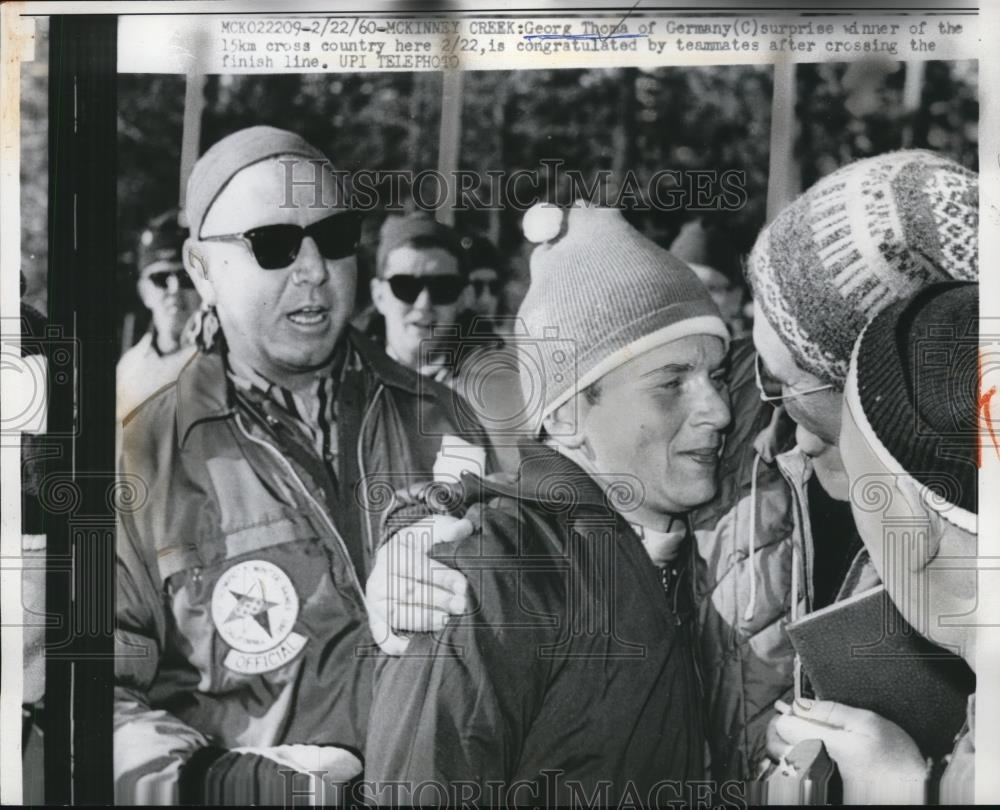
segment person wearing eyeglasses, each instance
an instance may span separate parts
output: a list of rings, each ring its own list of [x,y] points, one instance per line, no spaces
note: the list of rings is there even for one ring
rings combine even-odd
[[[119,421],[159,388],[175,380],[181,369],[194,353],[194,345],[183,338],[184,326],[198,308],[200,298],[183,264],[180,252],[188,231],[178,223],[178,212],[175,208],[152,219],[140,236],[138,248],[138,277],[136,286],[139,297],[150,313],[150,326],[139,341],[122,355],[117,366],[117,417]]]
[[[870,319],[895,301],[937,281],[978,279],[978,175],[932,152],[908,150],[859,161],[828,175],[790,204],[758,237],[746,269],[756,304],[752,346],[735,340],[730,350],[729,397],[734,418],[719,459],[719,491],[712,500],[689,514],[698,552],[698,642],[706,673],[704,694],[713,778],[752,780],[768,748],[768,729],[777,715],[773,704],[791,698],[796,656],[783,626],[796,617],[877,584],[879,579],[854,524],[838,442],[844,385],[853,342]],[[462,613],[466,608],[461,584],[420,606],[410,604],[409,588],[397,588],[392,595],[377,585],[386,579],[380,561],[368,583],[374,613],[400,617],[392,627],[407,632],[426,630],[443,615]],[[426,579],[425,567],[397,565],[393,574],[416,587]],[[462,523],[455,523],[448,539],[461,540]],[[401,556],[389,545],[384,556]]]
[[[788,484],[795,516],[791,564],[798,577],[788,599],[788,618],[793,619],[878,584],[879,578],[852,514],[850,484],[841,455],[842,406],[852,349],[860,332],[880,312],[939,281],[978,281],[978,175],[937,154],[911,149],[857,161],[825,177],[783,211],[759,236],[747,263],[747,275],[755,300],[754,338],[763,398],[782,408],[795,423],[795,446],[784,452],[765,455],[761,464],[775,464]],[[770,720],[769,743],[772,754],[780,753],[773,742],[777,714]]]
[[[536,245],[531,255],[532,286],[520,307],[523,389],[538,393],[517,476],[464,477],[460,498],[427,498],[438,504],[472,503],[464,518],[478,530],[461,542],[435,545],[434,560],[443,569],[468,576],[468,612],[451,617],[439,632],[414,634],[404,654],[379,662],[364,775],[373,803],[403,805],[431,803],[454,804],[458,796],[483,804],[620,804],[626,795],[642,806],[689,800],[685,783],[705,779],[705,746],[699,675],[693,647],[693,560],[686,513],[715,495],[719,452],[730,417],[726,378],[728,331],[708,292],[689,268],[627,224],[620,210],[578,202],[564,209],[542,202],[529,209],[522,222],[525,236]]]
[[[388,356],[423,375],[447,386],[456,393],[456,407],[473,412],[475,419],[487,429],[501,470],[516,471],[521,432],[510,427],[523,421],[523,407],[518,391],[516,358],[505,349],[492,320],[464,309],[471,289],[475,287],[468,274],[470,255],[456,231],[424,212],[413,212],[403,215],[390,214],[381,227],[375,259],[375,277],[369,282],[373,305],[356,319],[357,326],[386,349]]]
[[[503,296],[506,275],[503,262],[497,249],[490,240],[479,234],[467,234],[462,237],[462,246],[468,270],[469,285],[464,303],[467,311],[471,316],[493,321],[502,312]]]
[[[432,480],[434,463],[446,439],[460,438],[478,450],[489,472],[489,444],[479,424],[454,408],[451,392],[397,363],[347,323],[355,298],[360,217],[351,207],[341,179],[323,153],[293,132],[258,125],[224,137],[197,160],[187,184],[185,211],[190,228],[182,260],[204,303],[193,329],[198,350],[176,381],[143,403],[125,420],[121,440],[121,483],[137,496],[119,509],[114,763],[117,800],[140,803],[279,804],[292,792],[310,792],[317,803],[336,800],[330,790],[360,773],[371,693],[374,640],[369,630],[363,590],[385,504],[382,491]]]
[[[914,632],[959,655],[975,671],[976,629],[982,620],[956,621],[954,617],[972,617],[979,606],[977,556],[979,423],[976,415],[989,406],[980,397],[978,283],[951,282],[931,285],[881,311],[865,328],[855,344],[844,389],[839,440],[843,463],[855,491],[851,506],[859,533],[889,595]],[[969,698],[966,723],[955,731],[957,739],[940,739],[941,752],[955,746],[943,769],[928,768],[926,754],[902,727],[875,712],[830,701],[793,701],[774,723],[771,745],[776,758],[804,740],[821,739],[840,769],[846,803],[923,803],[928,796],[942,804],[972,804],[975,792],[974,692]],[[875,490],[891,507],[879,509],[864,494]],[[898,530],[902,519],[908,529]]]

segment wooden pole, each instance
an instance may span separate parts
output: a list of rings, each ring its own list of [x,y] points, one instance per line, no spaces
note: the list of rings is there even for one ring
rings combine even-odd
[[[458,168],[461,145],[461,119],[463,74],[461,70],[443,72],[438,165],[438,170],[445,181],[447,194],[445,204],[437,209],[436,217],[439,222],[450,226],[454,226],[456,201],[455,174]]]
[[[794,151],[797,126],[795,116],[796,93],[795,76],[795,64],[789,60],[773,64],[773,89],[770,131],[770,159],[767,198],[767,222],[772,221],[778,213],[798,195],[801,189],[801,171]]]
[[[914,118],[919,110],[922,98],[926,63],[921,60],[906,60],[905,65],[905,75],[903,93],[903,106],[907,115],[905,125],[903,129],[901,144],[903,148],[912,148],[914,141]]]
[[[203,111],[205,106],[204,90],[205,74],[192,72],[187,74],[185,92],[179,183],[179,203],[183,208],[188,178],[199,155]]]

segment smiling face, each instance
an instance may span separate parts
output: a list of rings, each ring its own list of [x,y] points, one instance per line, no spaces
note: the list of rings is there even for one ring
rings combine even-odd
[[[230,351],[240,360],[271,381],[293,388],[329,362],[354,305],[357,274],[356,257],[324,260],[311,236],[303,238],[296,260],[286,269],[262,270],[245,241],[189,241],[192,249],[184,254],[196,284],[208,303],[214,303]],[[291,224],[306,227],[330,215],[340,198],[333,175],[322,172],[322,207],[317,207],[316,191],[312,184],[293,188],[293,206],[283,207],[286,191],[286,170],[274,158],[256,163],[238,172],[215,200],[202,223],[201,235],[205,237],[245,232],[264,225]],[[304,176],[316,168],[304,160],[294,170],[295,176]],[[208,276],[203,275],[198,258]],[[192,262],[189,253],[197,254]]]
[[[716,474],[723,429],[729,424],[730,414],[724,364],[726,353],[723,341],[715,336],[695,335],[681,338],[651,350],[623,364],[601,378],[596,403],[580,397],[581,433],[592,455],[592,466],[599,475],[612,477],[623,473],[641,480],[646,499],[629,519],[652,528],[665,528],[664,518],[690,509],[714,497],[717,486]]]
[[[455,323],[458,312],[458,302],[436,304],[432,302],[429,290],[425,287],[411,304],[401,300],[393,294],[388,280],[396,276],[409,276],[423,278],[438,276],[459,277],[460,273],[459,261],[452,253],[440,246],[418,247],[404,245],[391,251],[386,258],[381,278],[374,279],[371,287],[373,302],[377,310],[384,316],[386,325],[386,345],[389,355],[401,363],[415,369],[421,364],[421,345],[432,338],[434,328],[439,325]]]

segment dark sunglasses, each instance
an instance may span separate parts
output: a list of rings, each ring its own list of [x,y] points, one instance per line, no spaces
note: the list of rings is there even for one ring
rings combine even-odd
[[[270,270],[286,269],[296,260],[304,237],[309,236],[314,240],[321,255],[328,260],[342,259],[355,254],[360,236],[361,215],[357,212],[347,211],[331,215],[305,228],[292,224],[279,224],[262,226],[242,233],[205,237],[201,237],[202,241],[219,241],[242,240],[248,245],[261,269]]]
[[[413,304],[424,289],[428,290],[431,303],[435,305],[442,305],[455,303],[461,294],[466,285],[466,281],[462,277],[455,275],[429,275],[425,276],[395,275],[387,280],[393,295],[402,302],[408,304]]]
[[[180,269],[178,270],[167,270],[154,272],[147,275],[146,278],[154,284],[157,288],[164,289],[168,288],[169,279],[174,276],[180,289],[194,289],[193,281],[185,270]]]
[[[492,280],[488,281],[482,280],[473,280],[469,283],[472,286],[475,297],[480,297],[484,290],[488,288],[491,294],[495,297],[499,295],[502,289],[502,283],[498,280]]]

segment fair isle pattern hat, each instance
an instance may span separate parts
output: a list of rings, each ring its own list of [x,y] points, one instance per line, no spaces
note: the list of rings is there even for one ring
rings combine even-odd
[[[791,204],[759,235],[748,261],[747,274],[757,305],[803,369],[842,389],[854,340],[872,317],[889,305],[934,282],[978,279],[978,176],[950,160],[925,150],[906,150],[857,161],[824,177]]]
[[[697,334],[715,335],[728,344],[729,333],[708,291],[689,267],[628,224],[618,209],[592,206],[579,201],[566,210],[549,203],[538,203],[524,216],[523,227],[527,239],[537,245],[530,256],[531,283],[517,315],[527,333],[517,341],[534,352],[522,363],[521,376],[524,401],[531,404],[540,385],[542,418],[615,368],[645,352],[682,337]]]
[[[905,475],[934,491],[927,503],[952,523],[969,532],[975,532],[978,508],[979,394],[979,306],[978,283],[954,282],[932,285],[886,308],[863,330],[854,347],[845,388],[845,404],[868,445],[892,474]]]

